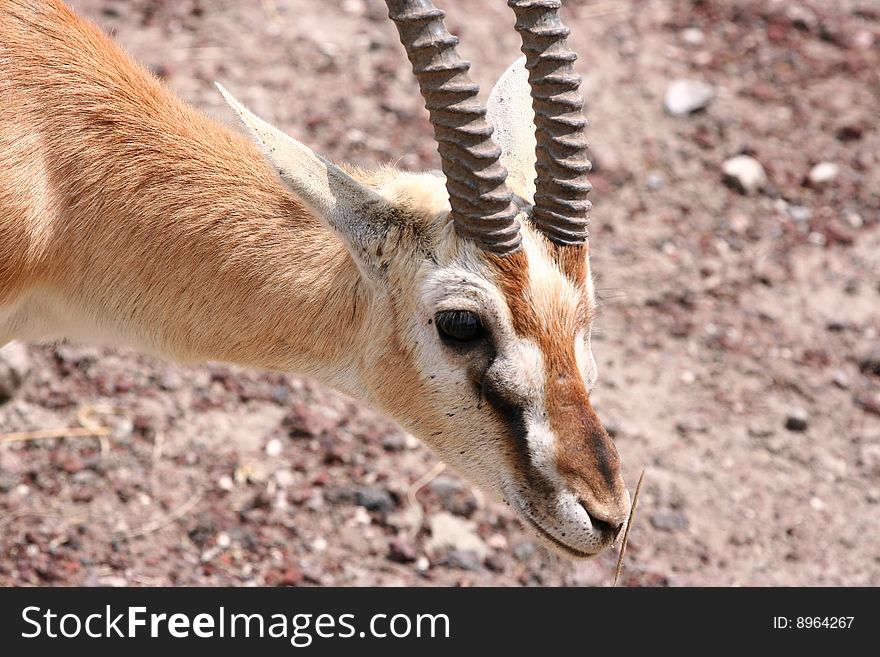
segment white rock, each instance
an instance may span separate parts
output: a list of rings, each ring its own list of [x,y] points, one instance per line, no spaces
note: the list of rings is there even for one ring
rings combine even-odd
[[[730,216],[727,222],[731,229],[738,234],[744,234],[749,229],[751,222],[749,215],[742,213],[735,213],[731,216]]]
[[[426,544],[429,550],[436,551],[447,547],[459,550],[471,550],[482,560],[488,555],[489,549],[485,542],[477,535],[475,523],[458,517],[446,512],[441,512],[431,516],[429,522],[431,537]]]
[[[203,551],[200,556],[200,560],[204,563],[209,563],[215,559],[222,551],[219,547],[213,546]]]
[[[368,511],[364,507],[358,506],[354,511],[352,519],[355,524],[362,525],[371,525],[372,519]]]
[[[766,172],[760,162],[748,155],[739,155],[725,161],[722,165],[725,183],[746,194],[753,194],[761,189],[767,182]]]
[[[279,456],[282,452],[283,446],[281,440],[274,438],[269,440],[266,446],[265,451],[267,456],[271,457],[275,457]]]
[[[831,182],[839,175],[840,167],[834,162],[821,162],[813,166],[809,172],[808,179],[811,185],[816,186],[822,186]]]
[[[508,542],[506,538],[503,534],[497,533],[489,537],[486,542],[489,547],[498,550],[508,550]]]
[[[660,189],[665,185],[665,180],[662,174],[656,171],[650,171],[646,176],[645,182],[647,186],[650,190],[655,191]]]
[[[845,220],[853,227],[856,228],[861,228],[864,224],[864,220],[861,215],[855,212],[850,212],[846,214]]]
[[[799,205],[788,205],[787,212],[794,221],[800,223],[804,223],[810,220],[812,216],[812,211],[807,207]]]
[[[275,472],[275,480],[278,486],[283,489],[289,488],[293,486],[296,480],[295,474],[290,469],[282,469]]]
[[[701,81],[688,79],[678,79],[670,83],[666,90],[664,98],[664,105],[667,112],[673,115],[680,116],[686,115],[706,107],[716,94],[713,87]]]
[[[698,28],[687,28],[681,31],[682,40],[687,44],[693,46],[699,46],[705,44],[705,34]]]
[[[827,239],[825,235],[821,233],[813,231],[809,233],[807,237],[807,241],[811,244],[818,246],[825,246],[827,243]]]
[[[796,26],[802,26],[806,28],[811,28],[815,27],[818,21],[816,14],[808,8],[798,5],[793,5],[785,9],[786,17],[790,19]]]

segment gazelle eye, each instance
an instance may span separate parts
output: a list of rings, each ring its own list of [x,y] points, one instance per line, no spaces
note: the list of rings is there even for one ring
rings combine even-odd
[[[484,329],[477,315],[469,311],[459,310],[439,312],[435,318],[437,329],[441,337],[456,342],[469,342],[482,337]]]

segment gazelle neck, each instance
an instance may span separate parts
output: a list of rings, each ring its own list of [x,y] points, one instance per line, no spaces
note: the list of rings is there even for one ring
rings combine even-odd
[[[353,359],[367,301],[356,266],[334,237],[298,207],[264,169],[260,155],[243,142],[239,152],[225,156],[253,159],[250,169],[242,162],[229,164],[235,178],[202,165],[188,169],[183,158],[158,164],[147,180],[135,180],[105,164],[82,163],[82,177],[100,177],[104,204],[103,213],[76,212],[77,204],[65,204],[70,210],[59,215],[40,265],[42,286],[33,295],[57,315],[48,324],[60,333],[40,337],[63,337],[136,347],[183,361],[218,360],[263,368],[299,371],[351,392],[358,387]],[[193,189],[214,189],[211,195],[193,194]],[[100,234],[101,239],[83,239]]]
[[[12,243],[27,244],[25,260],[0,287],[0,338],[51,339],[63,338],[136,347],[184,361],[219,360],[264,368],[301,371],[347,391],[357,391],[356,348],[368,298],[354,262],[339,241],[293,199],[271,172],[255,146],[185,105],[159,84],[130,65],[113,45],[111,53],[118,55],[108,67],[108,46],[97,49],[87,41],[74,45],[76,31],[64,41],[50,40],[26,51],[29,59],[15,71],[22,78],[4,89],[4,96],[13,96],[0,111],[0,121],[31,139],[8,140],[5,175],[34,182],[27,188],[44,201],[0,229],[13,232]],[[76,47],[81,66],[94,56],[88,79],[52,72],[53,61],[66,61],[58,49]],[[52,117],[64,113],[63,126]]]

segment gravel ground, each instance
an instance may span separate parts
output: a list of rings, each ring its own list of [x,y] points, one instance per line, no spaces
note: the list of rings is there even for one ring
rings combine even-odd
[[[593,264],[603,301],[594,348],[602,376],[593,402],[617,442],[630,484],[647,468],[639,516],[631,536],[624,585],[880,585],[880,125],[880,4],[875,0],[647,0],[569,1],[566,10],[587,100],[594,160]],[[68,344],[12,346],[0,351],[0,433],[100,424],[113,428],[110,436],[0,442],[0,584],[172,585],[606,585],[612,580],[615,554],[574,564],[544,551],[504,506],[447,472],[437,473],[436,458],[381,415],[303,378],[225,366],[182,367],[131,352]],[[234,122],[211,83],[218,79],[251,107],[330,157],[370,166],[392,160],[407,168],[437,167],[435,148],[420,97],[394,30],[379,0],[176,0],[78,0],[70,4],[99,23],[182,96],[224,122]],[[506,2],[441,1],[484,90],[519,53]]]

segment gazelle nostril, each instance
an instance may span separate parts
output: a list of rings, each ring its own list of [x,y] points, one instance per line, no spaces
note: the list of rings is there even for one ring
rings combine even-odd
[[[617,532],[620,529],[613,527],[610,523],[596,518],[590,515],[591,524],[595,530],[605,535],[612,535],[616,536]]]
[[[612,517],[608,520],[604,520],[596,516],[582,499],[579,503],[587,513],[594,530],[609,538],[614,541],[620,534],[625,525],[625,520],[619,517]]]

